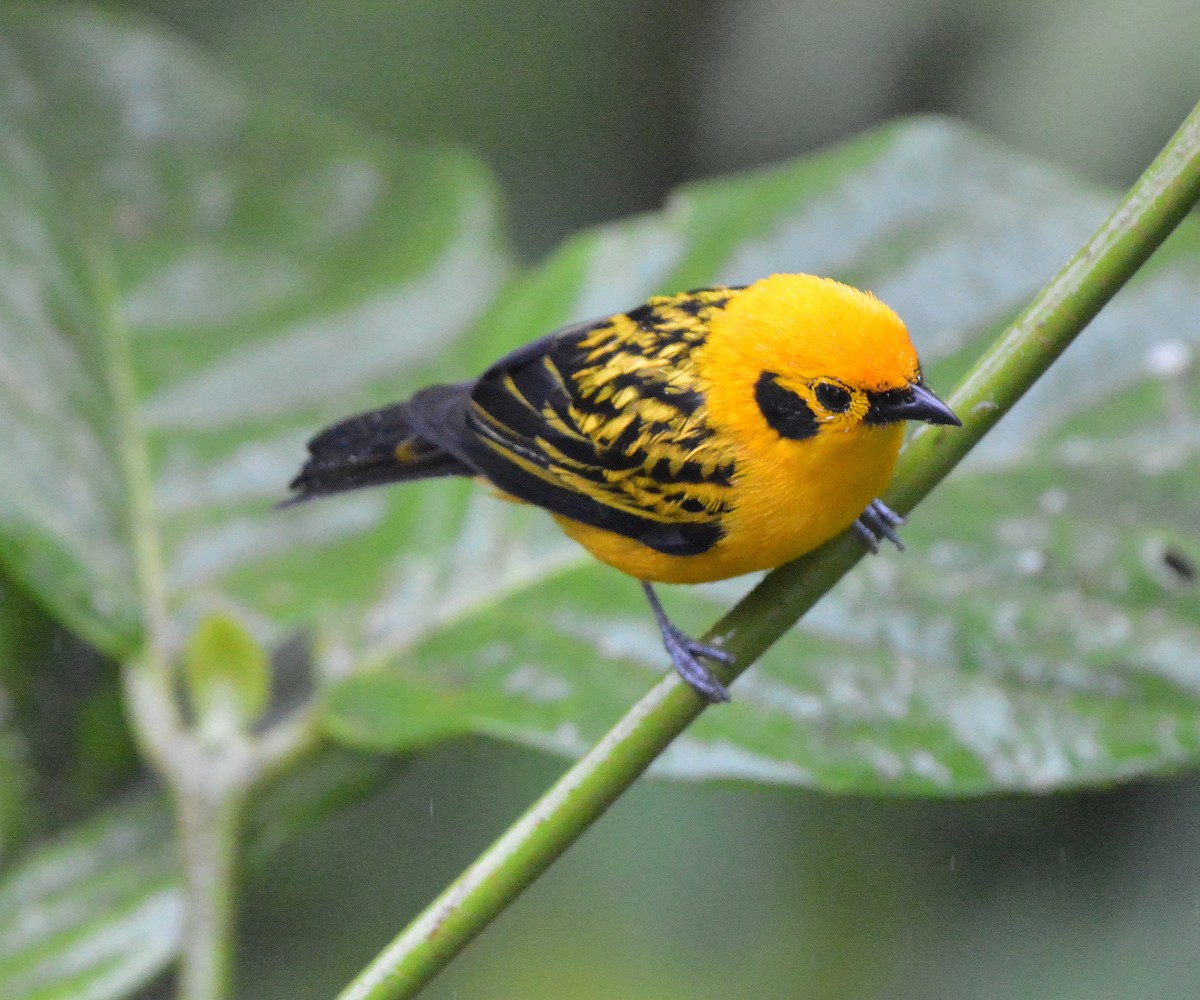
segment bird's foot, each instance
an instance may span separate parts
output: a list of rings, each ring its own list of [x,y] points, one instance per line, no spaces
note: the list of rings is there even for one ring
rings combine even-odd
[[[702,658],[728,664],[733,662],[733,657],[725,650],[695,641],[673,626],[668,630],[662,630],[664,645],[677,672],[694,690],[710,703],[728,702],[732,699],[727,688],[701,660]]]
[[[857,520],[852,524],[852,528],[872,553],[878,553],[881,540],[889,541],[902,551],[905,547],[895,528],[905,523],[905,518],[890,508],[879,499],[871,501]]]
[[[642,585],[659,627],[664,646],[681,678],[709,703],[729,702],[731,697],[727,688],[701,660],[706,659],[728,665],[734,662],[734,656],[726,650],[693,639],[671,622],[650,584],[643,581]]]

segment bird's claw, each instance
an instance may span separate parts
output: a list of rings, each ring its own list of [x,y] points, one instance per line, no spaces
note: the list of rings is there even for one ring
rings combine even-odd
[[[732,698],[727,688],[700,659],[707,659],[727,665],[733,664],[735,658],[729,651],[693,639],[676,626],[667,616],[652,587],[643,581],[643,587],[658,624],[663,643],[675,669],[682,679],[709,703],[729,702]]]
[[[715,661],[725,665],[732,665],[735,661],[734,655],[725,649],[682,636],[686,639],[686,648],[692,655]]]
[[[732,656],[724,651],[692,641],[685,636],[664,635],[664,644],[675,668],[681,678],[709,703],[730,702],[731,696],[726,686],[700,661],[700,657],[716,659],[723,663],[732,663]]]
[[[869,503],[858,519],[853,522],[852,528],[872,553],[878,553],[880,541],[886,539],[902,551],[905,547],[895,528],[905,523],[905,518],[877,498]]]

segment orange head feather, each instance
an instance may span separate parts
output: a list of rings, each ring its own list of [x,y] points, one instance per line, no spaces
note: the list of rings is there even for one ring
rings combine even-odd
[[[871,294],[830,279],[803,274],[777,274],[752,284],[737,295],[713,324],[712,337],[731,341],[721,347],[750,369],[778,371],[793,379],[807,380],[823,376],[835,378],[850,387],[872,392],[901,388],[917,379],[919,372],[917,354],[900,317]]]
[[[805,402],[817,422],[832,430],[867,431],[863,422],[870,405],[870,394],[905,388],[920,378],[919,361],[904,324],[894,312],[873,296],[833,280],[804,274],[778,274],[761,280],[736,293],[722,311],[714,315],[699,362],[707,381],[708,417],[711,425],[728,430],[744,441],[764,435],[767,427],[756,401],[756,389],[765,373],[770,373],[782,388]],[[844,389],[851,400],[835,412],[822,405],[817,390],[826,381]]]

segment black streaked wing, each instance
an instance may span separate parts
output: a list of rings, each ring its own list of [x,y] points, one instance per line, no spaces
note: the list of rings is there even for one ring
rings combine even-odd
[[[474,384],[466,414],[461,457],[480,470],[502,490],[561,515],[639,540],[658,551],[681,555],[700,554],[721,537],[720,516],[727,508],[723,495],[732,474],[732,462],[711,439],[703,420],[703,395],[694,385],[694,369],[687,349],[702,342],[704,328],[692,310],[665,312],[661,306],[570,327],[523,347],[497,362]],[[661,302],[677,303],[686,297],[679,296]]]

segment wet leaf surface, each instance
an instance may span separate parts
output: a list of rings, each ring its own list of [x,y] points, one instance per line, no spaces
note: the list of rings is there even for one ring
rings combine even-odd
[[[1114,200],[945,121],[908,121],[802,162],[680,189],[659,212],[581,234],[531,273],[509,283],[487,176],[459,155],[378,144],[326,122],[249,100],[186,48],[95,14],[51,17],[29,9],[1,18],[0,417],[0,462],[0,560],[19,583],[98,647],[119,657],[136,651],[146,615],[135,581],[132,538],[157,538],[176,649],[206,614],[227,614],[269,648],[305,629],[323,679],[370,669],[329,692],[328,730],[346,742],[398,750],[473,731],[575,754],[590,744],[667,666],[635,584],[589,562],[540,512],[505,504],[464,482],[431,482],[274,510],[311,434],[331,419],[399,397],[430,380],[468,377],[505,350],[561,324],[634,305],[649,294],[797,269],[832,275],[873,290],[907,319],[933,385],[943,390],[1104,216]],[[735,687],[735,705],[709,713],[659,764],[661,774],[803,783],[831,789],[951,794],[1103,781],[1192,762],[1196,749],[1197,521],[1186,499],[1196,490],[1198,233],[1187,226],[907,527],[908,550],[866,563]],[[747,583],[670,591],[667,604],[688,628],[701,632]],[[147,463],[153,503],[131,507],[129,455]]]

